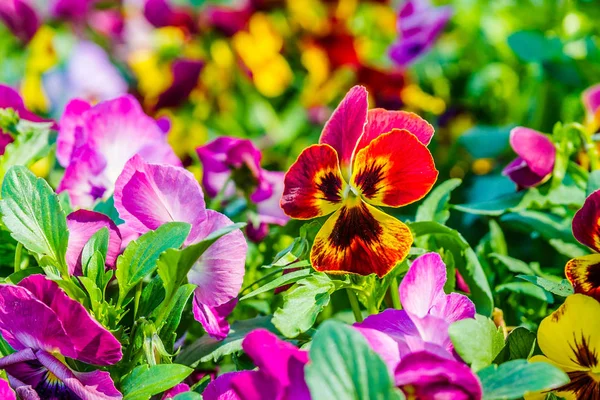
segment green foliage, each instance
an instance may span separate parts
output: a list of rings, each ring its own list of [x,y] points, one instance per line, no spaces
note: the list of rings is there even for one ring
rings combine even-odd
[[[536,341],[536,334],[523,327],[517,327],[507,337],[505,345],[494,360],[494,364],[501,364],[510,360],[527,359],[532,355]]]
[[[158,394],[175,386],[193,372],[192,368],[177,364],[153,365],[155,366],[142,365],[135,368],[129,375],[125,377],[122,383],[122,389],[124,400],[148,400],[152,396]]]
[[[448,332],[456,351],[464,361],[471,365],[473,370],[477,371],[491,364],[498,354],[502,349],[504,345],[504,336],[501,328],[497,328],[493,321],[481,315],[476,315],[476,319],[466,319],[455,322],[449,328]]]

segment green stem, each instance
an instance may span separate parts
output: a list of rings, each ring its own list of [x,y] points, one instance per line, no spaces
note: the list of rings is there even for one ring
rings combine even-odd
[[[138,282],[140,283],[136,286],[136,290],[134,298],[134,319],[137,318],[137,314],[140,300],[142,291],[142,282]]]
[[[398,310],[402,308],[400,301],[399,294],[399,286],[398,281],[396,277],[394,277],[393,279],[392,277],[390,284],[389,289],[393,307]]]
[[[230,177],[223,185],[220,190],[214,198],[210,201],[209,206],[208,208],[212,210],[219,210],[222,202],[224,198],[226,190],[228,186],[232,181]]]
[[[363,319],[359,304],[358,299],[354,291],[350,289],[346,289],[351,307],[355,318],[356,322],[360,322],[359,323],[363,321]]]
[[[16,248],[15,252],[14,267],[14,272],[16,272],[20,271],[21,262],[22,256],[22,251],[23,247],[22,243],[18,242]]]

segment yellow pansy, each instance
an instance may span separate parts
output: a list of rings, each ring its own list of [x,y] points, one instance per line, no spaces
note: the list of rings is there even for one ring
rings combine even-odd
[[[47,112],[49,107],[49,103],[44,91],[42,83],[42,75],[58,63],[58,57],[54,49],[53,40],[56,32],[51,28],[47,26],[42,26],[36,33],[28,45],[29,52],[27,57],[24,76],[21,85],[21,91],[25,105],[29,109],[36,112]]]

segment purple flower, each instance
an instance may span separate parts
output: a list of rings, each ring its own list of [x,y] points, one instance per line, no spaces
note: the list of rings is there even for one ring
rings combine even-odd
[[[163,395],[162,400],[171,399],[178,395],[178,394],[188,392],[190,391],[190,386],[184,383],[181,383],[177,385],[170,389]]]
[[[126,162],[135,155],[140,155],[145,161],[178,165],[182,164],[167,142],[165,134],[155,120],[145,114],[137,101],[130,94],[116,99],[102,102],[93,107],[82,100],[73,100],[68,104],[60,121],[60,128],[57,140],[57,158],[60,164],[66,167],[64,176],[58,187],[57,192],[67,191],[72,203],[77,206],[89,207],[98,199],[107,199],[113,191],[114,185]]]
[[[51,15],[55,18],[60,18],[75,21],[80,21],[85,18],[92,5],[97,0],[52,0],[49,9]]]
[[[7,372],[11,385],[21,397],[31,399],[36,398],[31,392],[43,393],[48,398],[70,398],[70,397],[102,399],[122,399],[121,395],[116,389],[108,373],[103,371],[77,372],[70,369],[64,361],[65,357],[89,364],[106,366],[114,364],[121,360],[122,356],[121,344],[112,334],[90,316],[81,304],[69,298],[56,283],[40,275],[32,275],[22,280],[18,285],[0,285],[0,334],[17,352],[0,359],[0,368]]]
[[[250,218],[247,230],[250,240],[261,241],[266,234],[268,224],[284,225],[289,219],[284,213],[279,204],[283,191],[283,183],[284,173],[268,171],[261,168],[260,164],[262,156],[260,152],[250,140],[228,137],[220,137],[205,145],[197,148],[197,153],[203,165],[203,186],[210,197],[222,196],[225,201],[232,199],[235,195],[236,189],[249,197],[256,206],[256,215]]]
[[[199,76],[204,66],[204,62],[198,60],[184,59],[178,59],[173,62],[171,67],[173,78],[173,83],[164,92],[160,94],[154,107],[156,109],[175,107],[179,105],[188,98],[193,89],[197,86]]]
[[[201,15],[208,25],[216,28],[228,35],[233,35],[245,27],[253,12],[252,0],[236,0],[222,5],[210,4],[205,7]]]
[[[533,187],[545,182],[551,175],[554,165],[556,154],[556,148],[550,139],[543,134],[535,130],[523,127],[514,127],[510,133],[510,144],[518,157],[506,166],[502,173],[516,183],[519,189]]]
[[[446,25],[452,14],[452,8],[448,6],[440,7],[433,7],[428,0],[407,0],[400,9],[398,18],[397,29],[399,33],[399,41],[391,46],[389,50],[389,54],[393,61],[402,66],[407,66],[429,50]]]
[[[592,86],[585,90],[582,94],[582,100],[585,107],[586,113],[586,124],[591,128],[592,132],[596,132],[600,126],[600,83]]]
[[[209,384],[203,394],[205,400],[254,400],[267,399],[290,400],[310,400],[310,394],[304,378],[304,367],[309,361],[308,352],[298,349],[290,343],[280,340],[275,334],[263,329],[258,329],[248,334],[244,339],[242,346],[244,350],[258,368],[257,370],[226,373]]]
[[[196,243],[204,239],[213,232],[232,224],[228,218],[217,212],[206,209],[201,188],[191,173],[181,168],[165,165],[148,164],[139,156],[134,156],[125,166],[116,183],[114,198],[116,208],[129,229],[141,234],[154,229],[167,222],[179,221],[191,224],[191,230],[185,244]],[[241,231],[237,230],[222,237],[209,247],[196,262],[188,274],[188,282],[197,285],[193,302],[193,311],[196,318],[210,335],[218,339],[226,337],[230,327],[225,319],[235,305],[232,301],[237,295],[241,287],[245,270],[245,259],[247,251],[247,244]]]
[[[191,10],[185,7],[173,7],[174,3],[169,0],[145,0],[144,9],[144,15],[149,22],[156,27],[176,26],[182,28],[187,31],[192,33],[196,31],[196,25]]]
[[[6,400],[16,400],[16,396],[14,392],[11,388],[9,384],[6,380],[0,378],[0,398]]]
[[[438,253],[429,253],[419,257],[414,261],[399,287],[400,298],[403,310],[388,309],[379,314],[369,316],[361,323],[354,325],[363,334],[373,349],[381,356],[392,373],[401,359],[408,354],[418,351],[425,350],[443,357],[452,358],[453,347],[448,334],[448,328],[451,323],[466,318],[475,318],[475,305],[466,296],[457,293],[445,294],[443,288],[447,278],[445,265]]]
[[[71,275],[82,275],[81,255],[84,247],[91,237],[100,229],[105,228],[109,229],[109,238],[108,249],[105,262],[107,267],[112,268],[115,266],[116,259],[120,252],[121,246],[121,235],[115,223],[106,215],[96,212],[81,209],[71,213],[67,217],[67,227],[69,231],[69,237],[66,255],[67,264]]]
[[[17,37],[24,43],[28,43],[33,37],[37,31],[41,23],[35,9],[31,6],[27,0],[4,0],[0,2],[0,18],[13,34]]]
[[[403,357],[394,373],[396,385],[402,389],[408,397],[423,400],[452,399],[457,400],[478,400],[482,398],[482,388],[478,379],[468,366],[463,363],[424,351],[412,353]]]

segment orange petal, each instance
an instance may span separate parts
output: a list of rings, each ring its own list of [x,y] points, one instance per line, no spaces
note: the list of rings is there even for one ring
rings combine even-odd
[[[374,273],[382,277],[392,270],[397,263],[405,259],[413,242],[413,237],[408,227],[400,221],[382,212],[358,199],[355,204],[346,204],[327,220],[316,236],[311,252],[311,261],[313,266],[317,271],[335,274],[352,273],[363,275],[368,275]]]
[[[417,137],[406,130],[395,129],[376,138],[366,147],[360,150],[355,157],[353,173],[351,180],[352,186],[357,188],[368,202],[373,205],[397,207],[409,204],[422,198],[430,191],[438,176],[438,172],[435,168],[433,157],[427,148]]]
[[[571,260],[566,264],[565,271],[566,276],[573,286],[576,293],[581,293],[595,298],[600,301],[600,254],[593,254],[585,256],[579,257]]]
[[[298,219],[310,219],[329,214],[341,207],[341,199],[342,191],[346,185],[341,176],[337,154],[331,146],[326,144],[311,146],[305,149],[287,172],[284,179],[284,191],[280,204],[282,209],[288,216]]]

